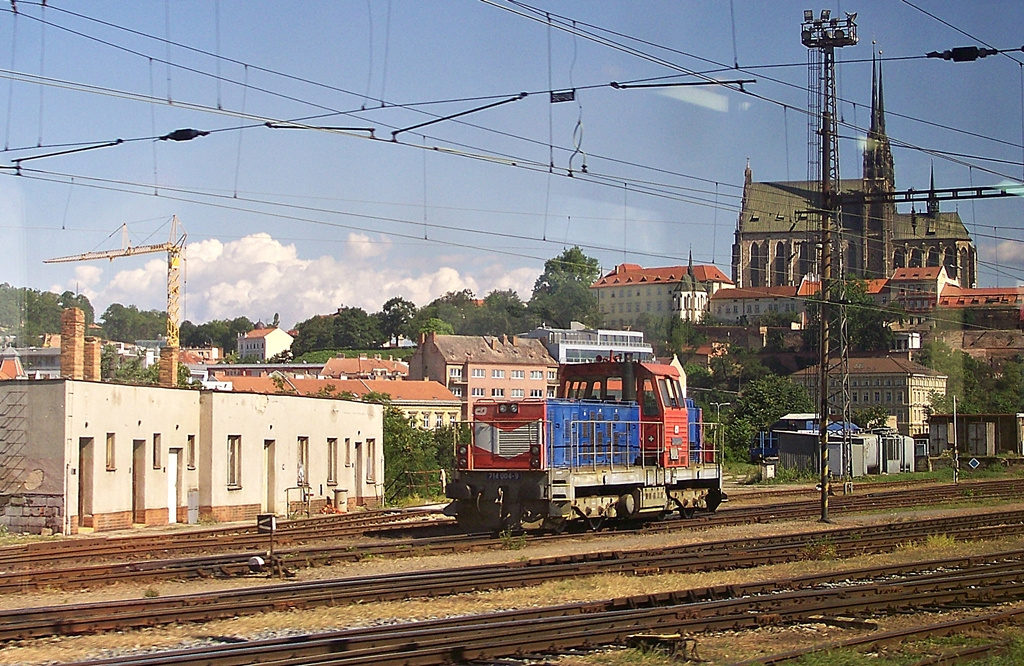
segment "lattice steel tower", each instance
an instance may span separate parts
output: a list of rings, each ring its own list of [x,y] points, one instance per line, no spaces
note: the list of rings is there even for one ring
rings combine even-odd
[[[828,522],[828,496],[830,492],[828,453],[828,424],[834,416],[843,424],[844,477],[850,472],[851,460],[849,443],[850,401],[847,334],[840,202],[837,190],[839,183],[838,122],[836,110],[835,49],[857,44],[856,14],[847,13],[844,20],[832,18],[830,10],[822,10],[818,18],[809,10],[805,10],[801,31],[801,42],[809,49],[808,62],[809,96],[810,124],[816,121],[815,112],[821,110],[817,144],[821,152],[811,150],[813,141],[809,141],[809,159],[813,153],[820,154],[820,161],[809,160],[809,169],[817,169],[819,173],[809,173],[808,181],[820,178],[820,193],[819,206],[821,241],[819,266],[821,291],[819,350],[818,406],[821,470],[821,521]]]

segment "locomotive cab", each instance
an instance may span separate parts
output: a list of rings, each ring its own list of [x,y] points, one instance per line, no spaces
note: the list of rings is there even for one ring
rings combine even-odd
[[[678,369],[662,364],[609,360],[560,366],[558,398],[512,402],[477,401],[473,408],[473,442],[456,450],[457,474],[445,492],[453,501],[446,510],[468,531],[497,531],[529,525],[558,530],[568,521],[585,521],[595,528],[608,518],[633,518],[676,511],[687,516],[699,508],[713,511],[721,500],[721,473],[714,450],[704,444],[701,410],[685,397]]]

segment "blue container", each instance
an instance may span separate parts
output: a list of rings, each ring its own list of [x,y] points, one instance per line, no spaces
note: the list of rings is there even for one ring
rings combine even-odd
[[[629,466],[639,457],[639,407],[634,403],[605,403],[593,401],[579,401],[550,398],[547,402],[547,461],[551,468],[585,469]]]
[[[685,402],[687,407],[688,425],[689,456],[691,462],[699,462],[702,445],[702,435],[701,431],[702,411],[695,403],[692,399],[687,398]]]

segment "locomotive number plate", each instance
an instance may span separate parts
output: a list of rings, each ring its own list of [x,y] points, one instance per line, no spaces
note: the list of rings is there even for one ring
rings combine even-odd
[[[487,473],[487,480],[519,480],[521,477],[521,473],[517,472],[491,472]]]

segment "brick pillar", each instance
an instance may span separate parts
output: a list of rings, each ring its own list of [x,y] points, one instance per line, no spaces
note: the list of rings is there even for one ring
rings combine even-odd
[[[163,387],[177,387],[177,381],[178,347],[164,347],[160,348],[160,355],[158,369],[158,384]]]
[[[84,357],[84,379],[88,381],[101,381],[101,362],[102,350],[100,338],[90,336],[85,338]]]
[[[85,318],[84,312],[78,308],[67,308],[61,314],[61,378],[80,380],[84,378],[84,346]]]

